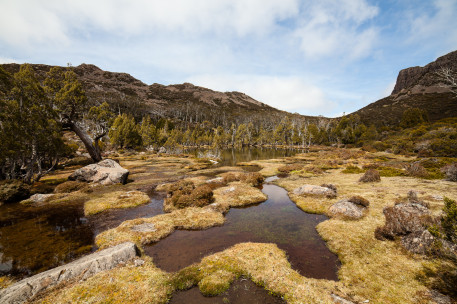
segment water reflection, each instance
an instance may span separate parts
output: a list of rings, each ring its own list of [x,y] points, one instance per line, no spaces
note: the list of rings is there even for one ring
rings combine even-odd
[[[176,271],[200,260],[205,256],[225,249],[241,242],[250,242],[275,243],[286,252],[293,268],[303,275],[310,277],[337,280],[336,272],[339,266],[337,256],[330,252],[314,227],[320,222],[326,220],[326,216],[307,214],[300,210],[288,197],[286,190],[274,185],[265,185],[262,191],[268,195],[268,201],[253,207],[231,209],[226,216],[226,222],[223,226],[211,228],[203,231],[176,231],[166,238],[151,246],[146,247],[145,252],[153,257],[155,264],[167,271]]]
[[[293,156],[298,153],[303,153],[303,149],[277,148],[248,147],[243,147],[241,148],[229,148],[221,150],[221,166],[234,166],[240,162],[247,162],[255,160],[270,159],[275,158],[288,157]],[[190,153],[196,156],[200,153],[206,152],[208,150],[200,149],[188,149],[185,153]]]

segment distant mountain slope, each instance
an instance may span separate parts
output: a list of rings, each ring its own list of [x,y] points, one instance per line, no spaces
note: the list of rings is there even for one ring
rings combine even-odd
[[[412,67],[400,71],[393,91],[391,95],[387,97],[370,104],[354,113],[359,115],[365,123],[380,125],[394,125],[399,123],[405,109],[414,107],[423,109],[427,111],[431,121],[435,121],[444,118],[457,116],[457,98],[446,88],[442,86],[440,79],[436,76],[436,72],[441,68],[447,67],[457,71],[457,51],[454,51],[437,59],[437,60],[422,67]]]
[[[73,69],[85,88],[90,104],[97,104],[105,101],[120,112],[131,113],[139,118],[147,113],[161,117],[172,118],[190,122],[207,120],[217,125],[228,125],[233,122],[243,122],[247,120],[260,121],[274,117],[281,117],[288,115],[304,118],[304,116],[289,113],[274,108],[258,101],[243,93],[237,92],[219,92],[187,83],[167,86],[158,84],[147,85],[128,74],[104,71],[94,65],[82,64]],[[37,64],[31,64],[38,76],[43,79],[52,66]],[[20,64],[3,64],[2,67],[7,71],[12,74],[19,70]],[[307,117],[313,120],[317,117]]]

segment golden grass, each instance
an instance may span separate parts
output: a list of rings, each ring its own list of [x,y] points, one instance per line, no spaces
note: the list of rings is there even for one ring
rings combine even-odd
[[[177,210],[170,213],[155,216],[151,218],[142,218],[126,221],[117,227],[103,232],[97,236],[95,241],[97,246],[102,249],[128,241],[135,242],[140,249],[141,245],[155,242],[165,237],[170,234],[176,229],[200,230],[223,224],[225,220],[222,214],[208,208],[189,207],[184,209]],[[155,230],[143,232],[135,231],[132,227],[142,224],[152,224]]]
[[[424,264],[430,264],[430,260],[406,252],[398,242],[380,241],[374,238],[375,227],[384,225],[385,219],[382,211],[384,207],[393,205],[397,198],[405,196],[410,189],[418,191],[419,197],[429,203],[432,214],[439,215],[444,203],[437,196],[446,196],[457,199],[457,188],[454,183],[441,180],[425,180],[408,177],[383,177],[379,183],[358,183],[361,174],[344,174],[340,171],[348,165],[353,164],[362,167],[373,163],[394,162],[409,162],[413,158],[384,153],[367,153],[357,150],[329,149],[325,151],[302,154],[290,159],[253,161],[246,164],[262,166],[262,175],[270,176],[278,173],[278,167],[295,160],[324,169],[332,168],[323,174],[306,174],[306,178],[298,174],[292,174],[287,178],[274,181],[289,191],[289,195],[301,210],[313,213],[327,213],[328,208],[338,200],[356,195],[362,196],[370,201],[366,217],[358,221],[347,221],[335,218],[320,223],[316,228],[331,250],[337,254],[342,264],[338,274],[339,282],[306,278],[291,269],[284,252],[278,249],[276,245],[247,243],[238,244],[224,251],[206,257],[198,264],[192,265],[174,274],[167,274],[159,270],[151,263],[133,269],[126,267],[100,274],[87,281],[61,291],[45,299],[46,303],[65,303],[76,302],[99,303],[163,303],[176,288],[183,289],[196,285],[206,294],[216,294],[226,289],[236,276],[246,275],[273,293],[281,295],[289,303],[333,303],[330,297],[331,292],[358,303],[368,300],[372,303],[431,303],[426,296],[427,288],[417,278],[424,274]],[[187,208],[151,218],[128,220],[116,228],[104,232],[97,236],[96,243],[101,249],[127,241],[132,241],[139,245],[155,242],[168,235],[176,229],[204,229],[225,223],[222,213],[234,206],[252,203],[260,190],[241,183],[234,183],[214,190],[215,203],[203,208]],[[166,170],[171,178],[190,171],[189,166],[195,164],[191,158],[149,156],[145,159],[121,159],[128,166],[149,166],[142,174],[151,173],[150,180],[163,180],[163,176],[155,175],[156,170]],[[333,199],[295,196],[290,191],[303,184],[319,184],[332,183],[338,187],[338,197]],[[154,224],[155,231],[143,232],[133,231],[132,227],[145,223]],[[144,183],[143,179],[137,183],[134,178],[133,184]],[[136,277],[142,278],[138,282],[134,281]],[[81,294],[86,298],[77,298]]]
[[[427,181],[409,177],[383,177],[381,182],[373,184],[358,183],[361,174],[344,174],[339,170],[332,170],[332,172],[319,176],[304,179],[300,179],[295,176],[274,181],[279,185],[287,189],[292,200],[304,211],[318,213],[327,213],[328,208],[339,199],[348,198],[354,195],[361,195],[370,201],[367,216],[359,221],[346,221],[339,219],[331,219],[321,223],[316,227],[319,233],[327,243],[329,249],[337,254],[342,263],[338,275],[341,283],[348,287],[351,293],[370,300],[370,303],[428,303],[429,301],[425,296],[427,288],[417,278],[423,271],[424,257],[407,254],[398,242],[380,241],[374,238],[375,227],[384,225],[385,219],[382,211],[384,207],[393,205],[396,198],[406,196],[407,192],[412,189],[419,191],[419,197],[426,200],[436,196],[448,196],[452,198],[457,198],[457,188],[454,183],[441,180]],[[293,195],[290,191],[303,184],[312,184],[319,185],[325,183],[331,183],[336,185],[338,189],[338,199],[319,199]],[[436,216],[440,213],[444,203],[440,200],[427,200],[431,210]]]
[[[174,288],[168,283],[170,275],[156,267],[148,258],[145,258],[145,263],[140,266],[135,266],[131,264],[124,267],[119,267],[112,270],[99,273],[83,282],[77,283],[71,286],[53,291],[46,295],[46,297],[35,302],[36,303],[50,304],[65,303],[110,303],[114,304],[135,303],[152,303],[150,304],[166,303]]]
[[[225,213],[232,207],[240,207],[258,203],[265,201],[267,197],[260,189],[250,186],[242,182],[233,182],[224,187],[218,188],[213,191],[215,200],[213,204],[209,205],[208,208],[212,208],[217,211]]]
[[[124,267],[119,267],[109,271],[102,272],[83,282],[76,282],[71,285],[49,292],[41,299],[35,302],[45,304],[79,303],[165,303],[173,291],[180,289],[185,289],[198,285],[203,294],[210,295],[216,295],[227,289],[235,278],[241,275],[247,276],[257,284],[275,294],[282,296],[289,303],[333,303],[330,294],[335,293],[345,297],[349,297],[347,288],[338,282],[306,278],[301,276],[291,268],[284,251],[280,250],[275,244],[251,243],[241,243],[221,252],[203,258],[200,263],[192,265],[172,274],[167,273],[155,267],[147,256],[144,264],[136,267],[130,264]],[[354,297],[359,300],[362,298]]]
[[[109,209],[129,208],[148,203],[150,200],[148,195],[143,192],[139,191],[116,191],[114,192],[106,193],[100,197],[92,199],[84,203],[84,212],[86,216],[96,214]]]
[[[175,274],[172,279],[172,284],[179,289],[185,289],[198,284],[202,294],[211,295],[220,293],[227,289],[234,278],[241,275],[249,277],[252,281],[273,293],[281,296],[289,303],[332,303],[331,296],[332,292],[347,296],[341,283],[332,281],[305,278],[292,269],[287,259],[285,252],[279,249],[275,244],[255,243],[239,243],[226,250],[203,258],[201,262],[185,268]]]

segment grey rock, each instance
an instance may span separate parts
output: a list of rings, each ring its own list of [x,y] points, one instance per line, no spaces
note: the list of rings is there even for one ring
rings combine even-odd
[[[132,227],[131,228],[132,231],[139,232],[152,232],[156,231],[155,225],[152,223],[141,223],[143,224],[136,225]]]
[[[363,217],[365,213],[366,209],[366,208],[351,202],[346,199],[344,199],[339,201],[333,205],[329,208],[329,215],[333,217],[341,217],[349,219],[359,219]]]
[[[137,254],[135,243],[127,242],[86,256],[68,264],[52,269],[20,281],[0,291],[0,303],[5,304],[12,304],[23,303],[29,300],[36,295],[41,292],[60,283],[75,279],[84,280],[102,271],[111,269],[120,264],[135,258]]]
[[[331,294],[332,299],[334,303],[339,304],[355,304],[354,302],[347,300],[337,295],[333,294]]]
[[[28,204],[29,203],[39,203],[44,202],[48,199],[54,196],[56,194],[35,194],[30,197],[30,198],[26,200]]]
[[[96,164],[92,164],[76,170],[73,174],[69,176],[68,180],[75,180],[100,184],[105,185],[120,183],[126,183],[129,172],[128,170],[122,167],[115,161],[111,159],[105,159]]]
[[[414,232],[422,232],[425,228],[434,222],[433,218],[427,208],[420,204],[412,203],[402,203],[391,207],[387,207],[383,210],[386,220],[385,226],[377,229],[375,233],[378,239],[387,238],[391,239],[397,236],[402,236]]]
[[[167,149],[164,147],[160,147],[158,151],[158,153],[167,153]]]
[[[330,188],[319,186],[307,184],[305,184],[293,190],[293,193],[297,195],[307,195],[320,196],[324,196],[328,198],[332,198],[336,197],[336,191]]]
[[[422,230],[424,231],[419,231],[411,233],[403,237],[401,241],[402,246],[409,251],[413,253],[420,254],[427,254],[431,248],[432,245],[436,238],[427,230]]]
[[[435,303],[440,304],[451,304],[453,303],[450,297],[446,295],[444,295],[439,292],[435,290],[431,290],[429,293],[430,297]]]

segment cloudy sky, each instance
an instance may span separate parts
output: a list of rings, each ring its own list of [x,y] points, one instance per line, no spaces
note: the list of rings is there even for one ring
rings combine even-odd
[[[128,73],[148,84],[156,83],[171,84],[187,82],[221,91],[240,91],[277,108],[309,115],[337,116],[344,112],[349,113],[390,94],[399,70],[411,66],[424,65],[451,51],[457,50],[457,0],[194,0],[0,0],[0,63],[13,62],[43,63],[53,65],[92,63],[105,70]]]

